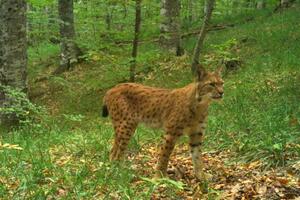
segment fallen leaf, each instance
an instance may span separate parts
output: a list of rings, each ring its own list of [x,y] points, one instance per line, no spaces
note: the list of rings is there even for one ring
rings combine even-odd
[[[283,185],[287,185],[289,182],[289,180],[288,179],[280,178],[276,178],[276,179],[279,183]]]
[[[258,194],[263,195],[267,192],[267,186],[265,185],[258,185],[256,189]]]

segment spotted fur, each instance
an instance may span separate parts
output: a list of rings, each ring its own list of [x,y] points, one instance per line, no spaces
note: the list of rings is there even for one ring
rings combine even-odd
[[[198,77],[196,81],[182,88],[176,89],[166,89],[150,87],[134,83],[128,83],[120,84],[109,90],[104,97],[104,104],[103,113],[111,116],[112,122],[115,132],[115,136],[113,146],[110,153],[110,160],[116,160],[121,159],[131,137],[134,133],[139,123],[143,123],[152,127],[161,128],[165,131],[163,144],[161,146],[160,152],[156,168],[158,175],[165,175],[170,155],[175,145],[177,139],[183,134],[187,134],[190,139],[189,143],[191,152],[195,175],[198,179],[204,179],[203,167],[203,163],[201,155],[201,147],[207,120],[208,112],[208,108],[212,100],[222,99],[223,95],[223,81],[220,75],[220,70],[213,72],[207,72],[203,69],[198,72]]]

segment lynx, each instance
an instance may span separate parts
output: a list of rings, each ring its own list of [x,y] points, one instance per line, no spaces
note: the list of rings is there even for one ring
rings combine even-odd
[[[187,134],[189,138],[189,143],[192,159],[195,176],[199,179],[205,180],[205,175],[203,171],[203,163],[201,155],[201,146],[206,126],[206,122],[208,114],[208,108],[212,101],[222,99],[223,95],[223,81],[220,74],[221,68],[213,72],[208,72],[201,68],[197,71],[197,78],[194,82],[182,88],[176,89],[166,89],[150,87],[134,83],[126,83],[120,84],[109,90],[104,97],[103,117],[111,116],[112,122],[114,128],[115,134],[113,146],[110,153],[110,160],[117,160],[121,159],[131,137],[134,133],[139,123],[143,123],[152,127],[161,128],[165,131],[164,137],[164,141],[161,147],[156,169],[156,177],[164,176],[166,173],[170,155],[175,145],[177,139],[183,134]]]

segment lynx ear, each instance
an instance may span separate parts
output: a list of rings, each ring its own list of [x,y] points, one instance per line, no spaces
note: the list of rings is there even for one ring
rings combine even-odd
[[[224,69],[225,68],[221,66],[219,67],[214,71],[218,74],[221,75],[223,73]]]
[[[201,81],[202,80],[206,77],[207,73],[205,69],[202,65],[198,65],[197,70],[197,81]]]

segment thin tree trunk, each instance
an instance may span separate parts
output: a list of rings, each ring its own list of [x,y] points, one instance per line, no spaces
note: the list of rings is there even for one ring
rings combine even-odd
[[[54,10],[55,7],[52,5],[48,6],[45,9],[48,19],[48,23],[47,25],[49,29],[49,32],[53,31],[54,28],[56,23],[55,22],[55,18],[56,18],[55,14],[56,14]]]
[[[281,7],[284,8],[288,8],[291,4],[292,2],[293,4],[294,0],[281,0]]]
[[[27,37],[27,41],[30,43],[29,39],[31,39],[27,36],[29,36],[29,34],[33,29],[33,27],[31,21],[33,21],[29,18],[27,18],[26,23],[27,23],[26,26]],[[26,13],[34,12],[33,11],[32,6],[28,3],[27,2],[26,9]]]
[[[230,10],[231,10],[230,14],[232,14],[234,11],[235,13],[238,12],[240,13],[240,1],[236,0],[232,0],[231,2],[231,6],[232,5]]]
[[[162,22],[160,26],[160,30],[161,34],[160,41],[161,45],[164,46],[173,52],[176,52],[176,55],[179,56],[183,55],[184,51],[181,44],[180,29],[180,1],[178,0],[162,0],[161,14],[162,18]]]
[[[60,24],[61,46],[61,51],[60,55],[61,59],[60,62],[60,67],[53,73],[57,74],[61,73],[70,69],[74,66],[74,64],[78,63],[78,58],[81,54],[80,50],[75,42],[75,30],[74,25],[73,4],[73,0],[59,0],[58,3],[58,9],[60,20]]]
[[[108,2],[108,5],[106,5],[106,12],[105,21],[107,29],[107,31],[110,31],[112,28],[113,18],[115,9],[114,5],[111,4],[111,2]]]
[[[207,0],[205,6],[206,4],[206,12],[202,27],[201,28],[198,38],[197,44],[196,45],[194,51],[193,59],[191,69],[193,74],[196,75],[197,71],[197,69],[200,63],[199,60],[200,53],[202,49],[204,40],[207,32],[210,21],[210,20],[215,2],[215,0]]]
[[[188,0],[188,7],[187,5],[188,9],[188,18],[190,21],[191,24],[195,18],[194,15],[194,5],[195,5],[193,1],[194,0]]]
[[[259,9],[264,9],[266,6],[266,1],[265,0],[261,0],[257,2],[256,8]]]
[[[136,61],[137,54],[138,50],[138,45],[140,29],[141,19],[141,0],[136,0],[136,8],[135,25],[134,39],[133,41],[132,58],[130,68],[130,81],[133,82],[135,81]]]
[[[26,27],[26,0],[0,0],[0,109],[9,106],[11,101],[6,95],[4,91],[3,86],[8,86],[27,92],[27,50]],[[7,115],[0,112],[0,124],[4,124],[11,125],[17,122],[17,118],[15,114]]]
[[[109,12],[108,10],[105,17],[105,21],[107,28],[107,30],[110,31],[111,29],[111,17],[109,13]]]
[[[283,9],[288,8],[297,0],[279,0],[279,2],[277,6],[275,7],[274,12],[280,11],[280,13]]]

